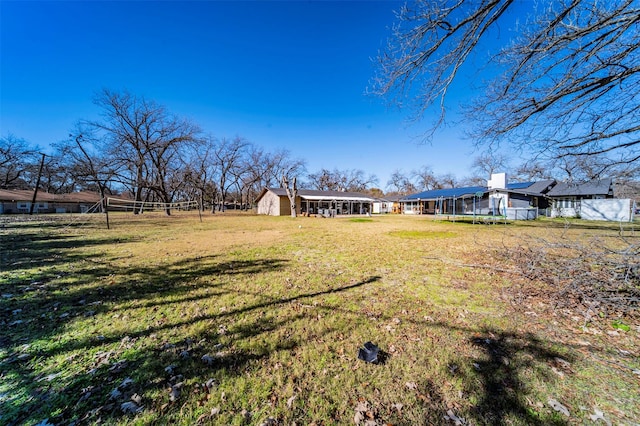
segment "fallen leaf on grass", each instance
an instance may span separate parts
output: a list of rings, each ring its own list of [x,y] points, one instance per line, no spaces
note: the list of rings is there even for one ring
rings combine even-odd
[[[403,407],[403,404],[401,403],[395,403],[391,405],[391,408],[397,410],[399,416],[401,416],[402,415],[401,411]]]
[[[596,422],[600,420],[604,421],[608,426],[611,426],[612,423],[604,417],[604,413],[596,408],[594,408],[594,414],[589,415],[589,417],[592,421]]]
[[[456,425],[465,425],[466,421],[462,418],[459,417],[454,414],[452,410],[448,410],[444,418],[452,422]]]
[[[569,362],[559,357],[554,357],[554,361],[560,366],[565,369],[570,369],[571,365]]]
[[[125,360],[120,360],[116,362],[107,370],[115,374],[122,372],[126,367],[129,361]]]
[[[137,414],[143,410],[143,407],[139,406],[134,402],[130,401],[129,401],[122,403],[120,406],[121,410],[125,413]]]
[[[294,400],[296,399],[296,395],[294,395],[287,399],[287,403],[286,404],[288,409],[291,409],[293,405]]]
[[[53,381],[56,378],[62,374],[60,373],[53,373],[38,379],[38,382],[46,381],[49,382]]]
[[[217,385],[216,380],[212,378],[206,381],[205,386],[210,393]]]
[[[139,394],[135,393],[132,395],[131,396],[131,400],[135,403],[139,405],[142,403],[142,398]]]
[[[175,345],[167,342],[165,342],[160,346],[160,350],[167,350],[175,348]]]
[[[260,426],[273,426],[277,425],[277,421],[272,417],[268,417],[266,420],[261,423],[260,422]]]
[[[241,412],[241,415],[246,422],[248,422],[251,420],[252,414],[251,412],[245,409],[244,408]]]
[[[560,412],[568,417],[570,417],[570,413],[568,409],[566,407],[556,400],[552,398],[549,398],[547,402],[554,410]]]
[[[132,379],[130,377],[126,377],[122,382],[118,387],[118,388],[122,389],[126,388],[134,383]]]
[[[172,386],[169,390],[169,398],[171,402],[175,402],[180,396],[181,391],[180,390],[183,385],[182,381]]]

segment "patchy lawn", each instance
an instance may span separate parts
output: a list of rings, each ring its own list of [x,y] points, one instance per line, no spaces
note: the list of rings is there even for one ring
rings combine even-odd
[[[202,216],[184,213],[169,217],[153,214],[112,216],[112,230],[106,230],[100,216],[13,218],[3,217],[0,226],[0,423],[9,425],[64,424],[222,424],[281,425],[386,424],[582,424],[592,422],[632,423],[640,421],[637,395],[640,379],[638,316],[590,315],[588,322],[580,309],[558,308],[547,288],[523,282],[506,259],[495,254],[530,238],[584,238],[589,235],[614,238],[621,227],[576,222],[567,230],[562,222],[546,221],[492,225],[437,222],[428,217],[376,216],[364,219],[279,218],[224,214]],[[358,360],[358,351],[368,340],[380,347],[379,364]],[[626,238],[638,238],[632,228],[623,231]]]

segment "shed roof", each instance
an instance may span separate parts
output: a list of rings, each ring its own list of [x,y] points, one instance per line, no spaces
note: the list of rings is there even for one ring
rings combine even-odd
[[[613,195],[612,180],[611,178],[603,178],[605,179],[594,180],[582,183],[575,183],[561,182],[559,183],[549,191],[547,195],[551,197],[570,196],[576,196]]]
[[[309,190],[305,189],[300,189],[298,192],[298,196],[303,199],[310,200],[338,200],[359,201],[372,202],[376,200],[367,194],[356,192],[332,191]],[[267,192],[271,192],[279,196],[287,196],[286,190],[283,188],[264,188],[255,201],[259,201]]]

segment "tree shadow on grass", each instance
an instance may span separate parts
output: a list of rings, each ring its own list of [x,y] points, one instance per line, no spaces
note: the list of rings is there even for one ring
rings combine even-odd
[[[123,242],[122,238],[113,237],[103,238],[91,238],[69,235],[12,234],[2,236],[0,243],[0,272],[9,273],[15,271],[21,271],[28,268],[37,268],[46,267],[53,268],[75,262],[97,258],[100,254],[75,254],[70,251],[90,247],[117,244]],[[128,238],[128,242],[133,241]]]
[[[417,402],[426,408],[420,412],[420,420],[413,419],[409,422],[392,407],[387,407],[388,420],[391,424],[404,425],[422,424],[429,425],[475,424],[482,425],[507,425],[511,424],[546,425],[569,425],[569,418],[551,408],[546,399],[542,402],[545,407],[534,404],[536,392],[529,384],[530,376],[538,376],[538,382],[555,381],[558,373],[553,373],[552,368],[558,371],[576,361],[572,356],[553,349],[556,345],[571,347],[554,341],[544,341],[531,332],[515,332],[489,328],[476,329],[445,321],[434,322],[403,317],[402,321],[422,329],[436,329],[448,334],[460,334],[463,340],[460,346],[462,350],[452,353],[452,357],[440,372],[433,377],[425,378],[412,386]],[[316,308],[348,315],[359,316],[361,312],[330,306],[317,305]],[[453,398],[445,390],[454,378],[462,387],[461,394]],[[383,324],[393,322],[394,317],[383,313],[376,316],[376,320]],[[390,356],[391,365],[402,361],[404,355],[400,353]],[[435,361],[430,359],[426,347],[422,355],[427,363]],[[459,404],[459,400],[472,402],[468,404]],[[555,399],[554,394],[547,397]]]
[[[500,425],[511,424],[514,418],[531,425],[564,425],[568,423],[556,413],[543,415],[535,411],[524,400],[529,391],[524,371],[537,369],[537,364],[550,364],[562,358],[561,354],[551,349],[534,335],[530,333],[519,334],[495,330],[486,330],[469,340],[471,344],[482,351],[484,356],[471,360],[473,369],[460,373],[467,376],[465,382],[469,384],[474,378],[481,384],[479,399],[470,413],[474,419],[485,424]],[[468,385],[466,392],[478,392]]]
[[[223,260],[216,256],[204,256],[147,266],[113,267],[102,253],[72,259],[64,252],[77,247],[74,240],[58,237],[13,241],[14,247],[26,247],[43,266],[53,253],[60,253],[65,259],[56,260],[60,265],[73,262],[73,272],[69,276],[49,281],[42,276],[30,276],[28,281],[10,279],[1,289],[11,295],[0,300],[0,306],[5,318],[0,336],[3,350],[0,354],[0,373],[6,381],[1,390],[2,422],[8,424],[36,423],[47,418],[54,424],[110,422],[133,415],[144,406],[164,416],[174,416],[183,398],[166,394],[157,401],[144,396],[180,386],[181,392],[204,391],[204,382],[194,387],[192,381],[202,379],[203,363],[213,377],[231,377],[242,374],[246,366],[280,351],[289,351],[304,343],[294,337],[272,344],[259,344],[250,350],[220,346],[222,332],[214,326],[230,318],[243,317],[248,323],[228,330],[236,339],[245,340],[281,329],[291,322],[306,319],[305,313],[279,320],[257,315],[260,311],[300,299],[344,291],[373,282],[378,276],[351,285],[283,298],[255,297],[246,304],[220,312],[188,315],[182,319],[161,322],[162,317],[153,325],[141,327],[133,322],[126,325],[126,329],[113,329],[112,334],[74,338],[65,331],[73,322],[103,320],[117,313],[139,308],[149,309],[181,307],[186,302],[195,302],[239,292],[230,286],[234,276],[249,277],[282,269],[289,261],[284,259]],[[42,361],[69,354],[66,362],[58,363],[47,372],[38,367]],[[153,343],[157,335],[180,335],[191,329],[187,337]],[[112,244],[118,239],[86,240],[86,245]],[[73,362],[77,357],[94,359],[91,364]],[[19,273],[22,265],[16,263],[14,272]],[[69,371],[67,364],[76,366]],[[88,370],[77,371],[79,366]]]

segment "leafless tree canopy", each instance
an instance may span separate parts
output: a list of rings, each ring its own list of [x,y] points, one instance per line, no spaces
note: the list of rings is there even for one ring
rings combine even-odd
[[[364,171],[358,169],[344,170],[332,169],[334,170],[322,169],[314,173],[309,173],[307,186],[314,189],[321,190],[363,192],[368,188],[378,183],[378,178],[374,175],[366,175]]]
[[[37,149],[31,146],[23,139],[18,138],[10,134],[5,137],[0,137],[0,189],[21,189],[28,188],[30,183],[32,173],[34,168],[37,168]]]
[[[126,184],[134,195],[137,202],[153,194],[161,202],[172,202],[176,192],[180,190],[183,180],[174,179],[175,173],[185,166],[184,147],[195,142],[200,131],[199,127],[189,121],[170,114],[164,107],[152,101],[125,92],[115,92],[104,90],[95,97],[94,103],[101,108],[102,120],[84,120],[78,125],[84,132],[85,138],[89,137],[100,142],[101,146],[98,151],[110,158],[114,167],[118,168],[122,183]]]
[[[471,167],[478,175],[487,179],[494,173],[504,172],[504,171],[509,169],[509,159],[506,155],[499,153],[495,153],[491,154],[485,154],[477,156],[473,161]]]
[[[373,83],[373,91],[401,103],[408,98],[415,102],[419,119],[431,107],[441,108],[434,129],[443,123],[448,93],[473,54],[482,54],[489,45],[487,69],[493,73],[484,93],[474,98],[468,111],[475,126],[472,135],[478,143],[486,145],[507,140],[515,147],[543,158],[588,157],[603,170],[636,162],[640,159],[640,57],[640,6],[636,0],[542,0],[538,2],[507,0],[420,0],[400,10],[389,47],[379,57],[379,71]],[[486,42],[490,36],[493,40],[499,30],[503,44],[494,48]],[[513,37],[503,37],[510,29]]]

